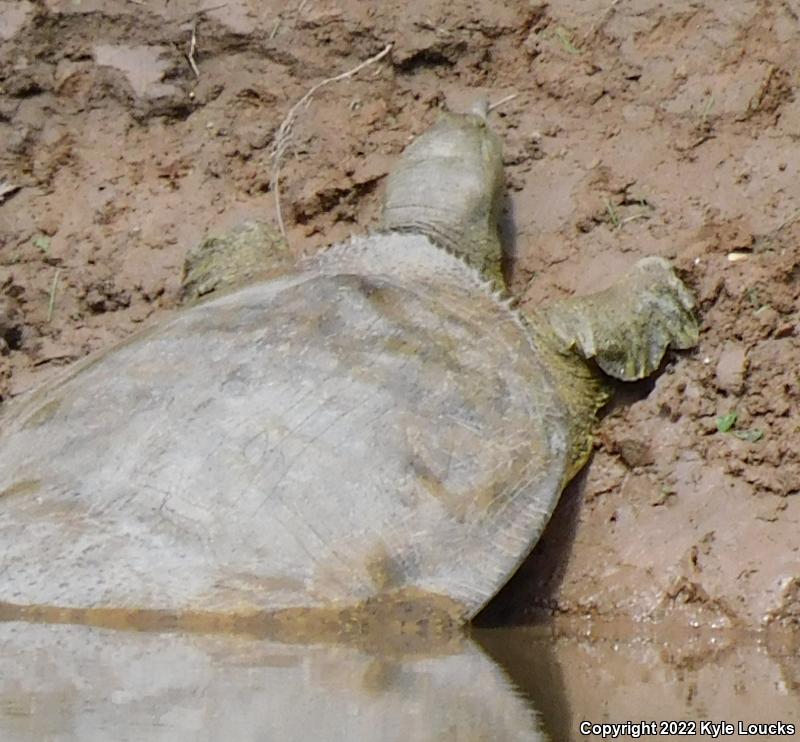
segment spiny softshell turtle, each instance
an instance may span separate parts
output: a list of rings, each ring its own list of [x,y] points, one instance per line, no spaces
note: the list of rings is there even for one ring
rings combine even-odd
[[[377,614],[440,609],[456,622],[470,619],[500,588],[535,544],[565,484],[587,460],[595,414],[606,398],[599,375],[584,358],[620,379],[638,379],[657,368],[667,347],[688,348],[698,339],[690,295],[662,258],[643,259],[618,286],[523,315],[503,296],[497,217],[502,183],[501,144],[480,113],[448,114],[408,147],[387,185],[382,226],[376,233],[335,246],[283,275],[222,292],[79,367],[6,411],[0,433],[0,599],[7,613],[85,621],[139,613],[247,615],[260,613],[291,622],[315,616],[359,622]],[[186,281],[199,293],[216,286],[211,251]],[[236,234],[272,245],[265,231],[253,228]],[[236,258],[225,244],[226,284]]]

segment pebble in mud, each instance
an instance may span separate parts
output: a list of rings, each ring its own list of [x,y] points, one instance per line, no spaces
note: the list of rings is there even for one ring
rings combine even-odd
[[[748,363],[746,348],[741,344],[733,342],[726,342],[716,365],[715,374],[716,387],[727,394],[738,395],[743,392]]]

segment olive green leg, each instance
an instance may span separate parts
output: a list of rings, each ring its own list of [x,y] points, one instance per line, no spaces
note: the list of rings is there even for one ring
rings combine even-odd
[[[292,271],[296,264],[285,240],[273,226],[262,222],[247,221],[225,235],[207,237],[198,245],[190,249],[185,260],[182,285],[182,300],[189,303],[208,294],[243,284],[256,279],[272,278]]]

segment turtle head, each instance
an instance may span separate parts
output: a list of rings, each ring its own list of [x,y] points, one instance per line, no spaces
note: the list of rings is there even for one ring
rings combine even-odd
[[[503,184],[502,147],[500,140],[487,124],[487,105],[479,103],[467,114],[444,113],[435,124],[407,147],[388,180],[382,215],[382,228],[387,230],[422,233],[438,245],[457,255],[499,285],[503,285],[501,266],[502,251],[499,235],[498,221]]]

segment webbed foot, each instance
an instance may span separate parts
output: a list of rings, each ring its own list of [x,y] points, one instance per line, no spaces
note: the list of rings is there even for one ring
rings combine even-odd
[[[657,257],[649,257],[641,260],[619,281],[608,289],[588,296],[568,299],[545,309],[544,313],[564,351],[574,350],[585,359],[593,359],[604,372],[625,382],[643,378],[658,368],[668,347],[684,350],[697,344],[699,335],[697,322],[693,313],[694,301],[689,291],[673,271],[668,261]]]

